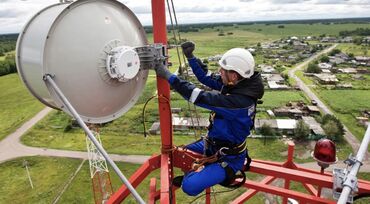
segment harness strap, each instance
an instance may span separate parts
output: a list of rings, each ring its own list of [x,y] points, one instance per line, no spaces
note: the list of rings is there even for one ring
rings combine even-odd
[[[221,147],[219,151],[220,151],[221,154],[228,155],[235,155],[243,153],[247,148],[247,144],[246,139],[243,143],[239,144],[236,146],[226,145],[228,146],[222,147]],[[216,141],[216,146],[218,146],[217,143]]]
[[[222,162],[221,165],[225,170],[226,174],[226,179],[222,182],[219,184],[225,187],[232,188],[238,188],[242,186],[245,182],[246,180],[246,176],[243,170],[235,172],[232,169],[226,162]],[[242,181],[236,181],[236,179],[242,179]]]

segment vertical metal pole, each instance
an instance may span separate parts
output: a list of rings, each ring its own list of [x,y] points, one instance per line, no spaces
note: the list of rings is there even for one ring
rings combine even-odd
[[[321,197],[322,186],[320,184],[318,187],[317,193],[317,197]],[[323,167],[321,167],[321,170],[320,172],[323,176],[325,172],[324,173],[325,168]]]
[[[171,180],[173,176],[172,151],[171,150],[173,145],[172,132],[171,112],[170,105],[170,88],[168,82],[164,79],[157,76],[157,83],[159,108],[160,124],[162,148],[161,161],[161,187],[160,203],[175,203],[175,195],[173,190],[170,185]],[[164,0],[151,0],[152,8],[153,30],[153,35],[154,43],[161,43],[165,45],[167,44],[167,30],[166,25],[165,4]]]
[[[355,187],[352,185],[357,178],[356,177],[357,174],[361,165],[362,165],[362,161],[367,151],[368,145],[370,141],[370,125],[368,125],[366,132],[359,149],[356,156],[356,160],[349,173],[346,177],[343,185],[344,185],[342,192],[338,200],[338,204],[345,204],[347,201],[349,195],[353,189],[351,188]]]
[[[145,204],[144,200],[143,200],[123,174],[118,167],[114,162],[109,156],[108,154],[97,140],[91,131],[83,121],[77,112],[73,107],[54,81],[51,76],[47,74],[47,75],[44,76],[44,81],[50,85],[51,86],[62,101],[65,106],[70,110],[70,112],[79,124],[83,129],[89,138],[109,164],[110,164],[121,180],[127,187],[133,195],[138,202],[142,204]]]

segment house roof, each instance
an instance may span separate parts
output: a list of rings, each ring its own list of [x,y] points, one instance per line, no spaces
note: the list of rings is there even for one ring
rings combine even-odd
[[[278,126],[276,120],[272,119],[256,119],[255,124],[255,128],[257,128],[255,129],[260,128],[265,124],[271,127],[272,128],[277,128]]]
[[[323,135],[325,135],[325,133],[323,129],[322,129],[320,124],[312,117],[302,117],[303,122],[308,125],[311,130],[316,134]]]
[[[293,119],[276,119],[276,121],[278,129],[294,129],[296,125],[296,123],[297,121]]]

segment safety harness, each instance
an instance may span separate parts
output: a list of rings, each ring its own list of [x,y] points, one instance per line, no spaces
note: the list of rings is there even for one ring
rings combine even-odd
[[[196,171],[204,167],[204,165],[219,162],[221,166],[225,169],[226,175],[226,179],[219,184],[225,187],[232,188],[237,188],[241,186],[245,183],[246,176],[244,171],[248,171],[250,168],[250,164],[252,160],[249,156],[246,143],[246,139],[243,143],[235,145],[231,143],[226,141],[222,141],[208,138],[209,137],[203,137],[202,140],[204,141],[205,147],[215,149],[217,150],[215,154],[210,155],[206,153],[204,157],[202,158],[195,159],[192,165],[192,170]],[[229,166],[227,162],[222,161],[222,157],[229,155],[237,155],[242,153],[246,150],[246,159],[247,161],[243,170],[240,170],[236,172]]]

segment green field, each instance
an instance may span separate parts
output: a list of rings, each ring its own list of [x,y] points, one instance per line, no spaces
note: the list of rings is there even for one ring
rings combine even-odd
[[[369,53],[370,46],[358,45],[357,45],[350,43],[340,43],[342,44],[338,44],[337,49],[339,49],[343,52],[348,54],[353,52],[354,56],[370,56],[370,51]]]
[[[282,106],[291,101],[303,101],[307,103],[307,101],[302,91],[265,91],[265,93],[262,99],[264,104],[258,105],[258,107],[265,108],[273,108]]]
[[[21,82],[17,74],[12,74],[0,77],[0,140],[6,136],[14,131],[43,108],[44,106],[39,102],[27,91],[25,87]]]
[[[369,102],[370,98],[370,90],[315,90],[319,95],[331,109],[335,112],[337,116],[350,130],[358,139],[362,139],[365,133],[365,127],[357,125],[355,118],[356,117],[360,116],[360,111],[365,109],[370,110],[370,104]]]

